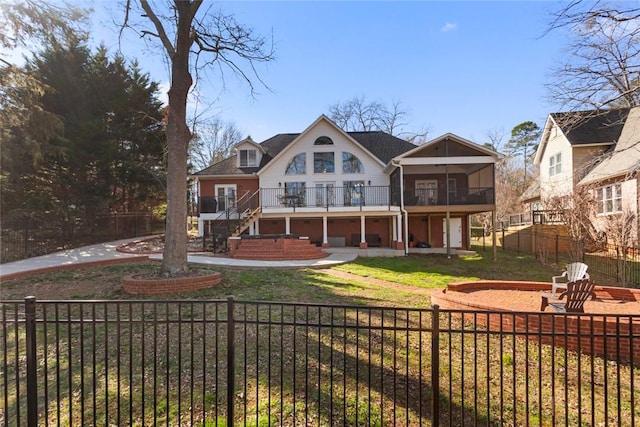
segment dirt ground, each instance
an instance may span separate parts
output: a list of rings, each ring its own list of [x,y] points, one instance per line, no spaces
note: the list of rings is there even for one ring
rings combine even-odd
[[[164,248],[164,236],[158,236],[149,239],[141,240],[137,240],[121,246],[119,250],[129,253],[147,254],[156,253],[161,253]],[[189,236],[187,244],[189,252],[203,252],[203,247],[202,238],[195,236]]]

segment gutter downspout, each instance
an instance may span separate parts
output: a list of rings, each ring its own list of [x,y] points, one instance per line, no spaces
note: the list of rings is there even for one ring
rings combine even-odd
[[[392,160],[392,164],[400,169],[400,208],[402,213],[404,217],[404,246],[405,256],[409,255],[408,254],[408,212],[404,208],[404,192],[403,183],[404,175],[403,166],[395,160]]]

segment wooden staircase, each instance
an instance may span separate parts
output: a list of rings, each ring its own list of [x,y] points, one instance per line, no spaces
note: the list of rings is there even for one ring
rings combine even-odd
[[[232,257],[243,259],[276,261],[279,260],[307,260],[324,258],[329,255],[310,243],[309,239],[285,238],[242,238]]]
[[[259,219],[260,208],[255,208],[255,209],[245,212],[241,215],[241,218],[231,234],[232,237],[236,237],[240,235]]]

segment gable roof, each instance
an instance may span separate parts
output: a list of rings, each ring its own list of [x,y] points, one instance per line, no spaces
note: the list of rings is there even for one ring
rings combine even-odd
[[[553,113],[550,115],[553,120],[559,127],[570,143],[572,145],[577,145],[607,143],[613,143],[617,142],[629,112],[630,108],[622,108],[603,111],[591,111],[571,112]]]
[[[543,132],[534,160],[534,164],[540,163],[548,142],[551,136],[551,129],[556,125],[572,146],[605,145],[614,145],[618,140],[627,117],[629,113],[630,108],[622,108],[620,109],[580,111],[576,112],[561,112],[549,114]]]
[[[402,153],[397,157],[408,157],[423,150],[427,150],[430,147],[435,146],[444,141],[451,141],[486,156],[491,156],[496,158],[501,157],[500,154],[485,146],[483,146],[466,139],[452,133],[446,133],[419,146],[415,146],[409,151]]]
[[[312,128],[319,120],[326,120],[344,134],[359,144],[381,163],[386,165],[396,156],[416,148],[414,144],[381,131],[353,132],[344,132],[325,116],[321,115],[308,129]],[[278,134],[258,144],[264,152],[261,163],[258,167],[244,168],[238,168],[235,154],[204,169],[193,174],[198,176],[223,175],[237,175],[255,174],[263,168],[280,153],[305,132],[300,133],[290,133]]]
[[[581,185],[589,184],[604,180],[618,177],[630,174],[636,174],[640,169],[640,106],[630,109],[620,134],[619,139],[614,149],[604,154],[602,160],[578,183]]]

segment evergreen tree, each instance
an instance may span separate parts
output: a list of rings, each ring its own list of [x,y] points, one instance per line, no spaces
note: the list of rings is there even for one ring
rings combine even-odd
[[[105,212],[141,209],[157,203],[164,191],[163,181],[165,140],[162,125],[162,106],[157,97],[158,86],[139,70],[136,63],[129,67],[121,57],[109,58],[105,47],[92,54],[82,40],[74,39],[64,45],[54,44],[27,62],[23,72],[41,82],[49,89],[36,100],[42,111],[59,119],[59,126],[49,133],[47,142],[34,151],[28,142],[42,134],[37,122],[31,121],[13,128],[10,144],[15,150],[3,152],[3,172],[10,191],[2,191],[3,208],[24,212],[50,211],[65,219],[80,217],[90,223],[100,213]]]
[[[538,145],[538,140],[541,134],[541,130],[537,124],[530,121],[526,121],[514,127],[511,132],[511,137],[506,145],[510,156],[522,156],[523,162],[523,178],[520,191],[522,192],[528,186],[529,175],[532,171],[531,164],[533,154],[536,150]]]

